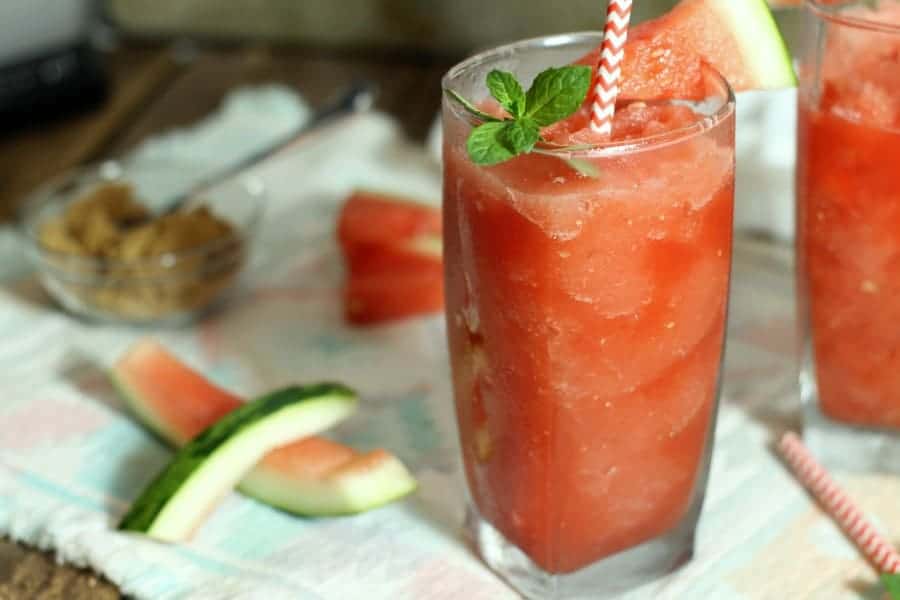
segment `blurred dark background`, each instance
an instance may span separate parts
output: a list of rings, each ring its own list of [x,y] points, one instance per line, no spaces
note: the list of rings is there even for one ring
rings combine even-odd
[[[0,221],[11,216],[24,195],[47,178],[73,166],[124,152],[149,135],[193,122],[213,110],[229,90],[246,83],[279,82],[294,87],[315,108],[353,79],[366,78],[381,87],[377,108],[397,116],[410,138],[424,140],[439,105],[439,78],[448,67],[471,51],[516,39],[559,32],[601,28],[605,18],[605,0],[260,0],[1,0],[0,5]],[[658,15],[675,4],[677,0],[642,0],[635,2],[635,22]],[[797,11],[778,11],[778,17],[789,39],[795,38]]]
[[[372,46],[424,50],[446,55],[464,53],[474,48],[496,44],[501,41],[558,32],[601,28],[606,6],[604,0],[564,0],[560,2],[541,0],[344,0],[337,2],[331,0],[187,0],[108,0],[107,9],[113,21],[128,31],[145,35],[164,34],[198,35],[215,38],[242,38],[271,39],[308,45],[354,47]],[[635,3],[635,19],[640,20],[661,12],[675,4],[675,0],[641,0]]]
[[[317,46],[403,48],[447,55],[461,55],[479,47],[492,46],[500,42],[553,33],[601,28],[605,19],[606,0],[431,0],[276,0],[183,0],[106,0],[103,9],[116,25],[133,34],[198,36],[215,39],[263,39]],[[639,0],[634,3],[633,20],[637,22],[659,15],[676,4],[678,0]],[[779,20],[791,31],[795,20],[790,11],[776,9]],[[774,7],[792,0],[769,0]]]

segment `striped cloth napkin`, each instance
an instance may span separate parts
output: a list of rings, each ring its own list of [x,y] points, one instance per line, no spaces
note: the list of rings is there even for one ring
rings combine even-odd
[[[362,448],[386,446],[399,455],[419,477],[421,489],[405,501],[355,517],[309,520],[293,517],[236,494],[230,495],[189,544],[165,545],[113,531],[113,524],[171,453],[129,418],[103,374],[120,353],[146,331],[108,325],[92,325],[63,314],[46,301],[30,273],[11,267],[0,273],[0,525],[0,535],[57,552],[61,560],[97,569],[134,598],[152,600],[192,599],[455,600],[511,600],[518,597],[474,557],[460,536],[463,500],[441,319],[422,319],[370,330],[354,330],[342,324],[339,292],[342,270],[332,231],[340,201],[353,187],[383,188],[438,202],[441,178],[436,162],[423,150],[406,142],[391,119],[375,113],[351,118],[311,136],[284,155],[257,168],[271,195],[248,288],[230,307],[193,328],[153,332],[167,347],[226,387],[246,396],[294,381],[340,379],[362,391],[361,412],[337,430],[337,438]],[[793,323],[789,255],[775,248],[742,242],[737,247],[726,384],[728,398],[720,414],[710,485],[699,532],[697,557],[674,575],[628,594],[622,598],[749,600],[796,598],[836,600],[877,597],[876,577],[779,464],[767,446],[773,435],[795,424],[797,411],[791,366]],[[898,481],[872,476],[844,481],[865,507],[886,518],[900,519]],[[0,266],[16,263],[20,250],[10,229],[0,231]],[[264,101],[254,116],[252,92],[247,92],[244,117],[262,119],[272,107]],[[165,142],[192,145],[189,132]],[[205,127],[227,126],[213,117]]]

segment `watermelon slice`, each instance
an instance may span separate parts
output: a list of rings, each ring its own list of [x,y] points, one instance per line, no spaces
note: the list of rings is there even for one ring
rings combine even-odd
[[[366,190],[356,190],[347,198],[340,214],[337,231],[338,239],[342,247],[347,250],[362,246],[387,246],[423,235],[440,235],[442,231],[442,222],[440,212],[434,208],[411,199],[395,195]]]
[[[406,240],[390,244],[367,247],[363,250],[356,248],[345,250],[349,274],[358,276],[379,275],[392,272],[436,274],[442,275],[442,237],[438,234],[421,234]]]
[[[216,386],[168,352],[161,344],[148,337],[134,344],[113,366],[111,377],[121,396],[138,420],[172,446],[181,447],[224,416],[244,404],[240,398]]]
[[[356,397],[353,391],[339,384],[328,383],[302,387],[291,387],[271,393],[230,412],[179,450],[170,463],[135,501],[120,523],[119,530],[139,532],[163,541],[181,541],[188,538],[215,506],[267,452],[285,444],[329,428],[352,413],[356,405]]]
[[[312,436],[270,453],[241,481],[241,490],[271,505],[297,514],[313,516],[337,516],[363,512],[393,501],[413,491],[417,484],[401,461],[383,449],[361,454],[346,446],[321,437]]]
[[[346,261],[348,276],[344,291],[345,319],[352,324],[373,324],[442,311],[444,301],[441,226],[441,216],[437,209],[399,197],[365,191],[356,191],[348,198],[341,212],[337,230],[337,236]]]
[[[623,100],[667,98],[701,98],[707,88],[703,81],[702,62],[710,64],[725,77],[736,91],[786,88],[796,86],[796,80],[789,52],[765,0],[683,0],[667,14],[632,27],[625,47],[620,96]],[[600,48],[578,62],[585,64],[597,64]]]
[[[241,482],[239,488],[245,494],[265,503],[293,513],[308,516],[353,514],[383,505],[407,495],[416,488],[416,482],[399,459],[382,449],[361,454],[348,447],[319,437],[311,436],[270,451]],[[126,402],[139,421],[176,448],[183,446],[205,429],[245,404],[240,398],[214,385],[151,339],[145,339],[135,344],[113,367],[112,377]]]
[[[350,278],[345,289],[345,317],[348,322],[357,325],[371,325],[400,320],[414,316],[431,314],[440,312],[444,304],[443,288],[436,280],[434,276],[428,273],[398,273],[366,276],[357,276]]]

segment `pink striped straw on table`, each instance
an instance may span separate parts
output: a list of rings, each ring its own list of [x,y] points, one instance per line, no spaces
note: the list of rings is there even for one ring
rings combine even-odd
[[[900,573],[900,556],[891,544],[880,534],[848,495],[816,460],[795,433],[789,431],[782,438],[779,444],[779,451],[788,463],[799,480],[817,499],[832,519],[838,523],[848,537],[881,573],[890,575]]]
[[[605,136],[611,133],[616,100],[619,92],[619,81],[621,77],[621,63],[624,57],[624,47],[627,40],[632,8],[632,0],[609,0],[607,11],[607,19],[599,64],[597,81],[594,92],[591,127],[594,132]]]

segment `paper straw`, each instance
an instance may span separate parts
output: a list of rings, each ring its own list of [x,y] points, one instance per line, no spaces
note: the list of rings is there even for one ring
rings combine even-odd
[[[779,444],[779,450],[799,480],[815,497],[824,508],[832,519],[838,523],[848,537],[881,573],[894,574],[900,572],[900,556],[889,542],[879,534],[873,525],[847,494],[814,458],[795,433],[789,431],[782,438]]]
[[[611,133],[616,100],[619,92],[619,81],[621,77],[621,65],[624,55],[624,47],[627,40],[633,0],[609,0],[606,22],[596,85],[594,91],[591,126],[592,130],[598,134],[607,135]]]

